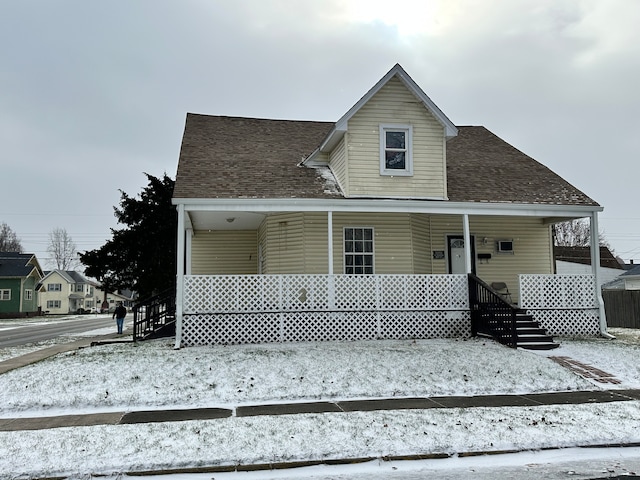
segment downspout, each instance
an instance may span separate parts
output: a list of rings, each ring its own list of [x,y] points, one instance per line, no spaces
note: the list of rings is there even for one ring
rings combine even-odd
[[[178,204],[178,216],[177,239],[177,260],[176,265],[177,269],[176,288],[176,330],[175,349],[179,349],[181,346],[183,311],[183,300],[185,252],[185,215],[184,204]]]
[[[600,334],[604,337],[610,339],[614,339],[615,337],[607,332],[606,311],[605,313],[604,302],[600,286],[600,256],[599,233],[598,221],[597,216],[597,212],[593,211],[591,215],[590,222],[590,249],[592,270],[594,278],[595,288],[595,295],[597,304],[599,311],[599,321]]]

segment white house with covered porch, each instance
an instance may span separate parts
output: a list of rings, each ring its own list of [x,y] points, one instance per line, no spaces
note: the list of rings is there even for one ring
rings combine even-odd
[[[178,262],[176,304],[176,347],[220,343],[468,336],[473,333],[469,273],[486,287],[499,281],[507,285],[511,301],[529,314],[552,335],[606,335],[606,323],[597,281],[599,260],[597,215],[603,208],[559,176],[481,126],[455,126],[400,66],[396,65],[336,122],[291,121],[187,114],[173,197],[178,213]],[[592,221],[591,275],[555,275],[551,225],[565,220],[586,217]]]

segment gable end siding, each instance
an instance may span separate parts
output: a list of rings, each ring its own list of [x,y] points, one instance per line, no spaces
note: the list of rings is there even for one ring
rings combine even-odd
[[[444,146],[445,140],[443,127],[414,95],[408,91],[400,81],[393,78],[383,88],[348,121],[348,191],[351,196],[385,196],[407,198],[445,198],[446,191],[445,180]],[[380,176],[380,124],[404,124],[413,126],[413,176]]]

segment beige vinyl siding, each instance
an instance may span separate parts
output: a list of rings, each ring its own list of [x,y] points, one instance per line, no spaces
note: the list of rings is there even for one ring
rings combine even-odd
[[[257,232],[253,230],[241,231],[196,231],[192,241],[192,275],[203,275],[222,274],[226,275],[239,274],[256,274],[258,258],[257,251]]]
[[[410,216],[411,232],[411,240],[413,256],[413,274],[430,274],[432,271],[431,257],[432,259],[429,221],[429,217],[426,215],[415,214]]]
[[[422,198],[446,198],[445,163],[445,147],[444,128],[423,105],[398,79],[394,78],[381,88],[348,122],[348,183],[345,187],[351,196],[384,196]],[[380,124],[411,124],[413,129],[413,176],[394,176],[380,175]]]
[[[470,234],[474,236],[476,253],[491,253],[491,259],[480,261],[476,259],[476,274],[484,281],[488,283],[499,281],[507,283],[514,300],[518,300],[518,274],[553,274],[553,261],[551,245],[551,231],[549,225],[545,225],[541,218],[525,217],[469,217]],[[463,231],[461,216],[431,216],[433,250],[441,250],[447,252],[446,235],[461,235]],[[497,253],[496,241],[500,239],[513,239],[514,254]],[[433,274],[447,273],[448,267],[447,258],[440,260],[433,260]]]
[[[306,213],[304,216],[304,246],[305,258],[304,273],[309,274],[328,274],[328,217],[327,213],[321,213]]]
[[[333,239],[334,261],[334,273],[339,274],[344,273],[344,227],[370,227],[374,229],[374,274],[405,274],[413,272],[410,226],[410,214],[356,214],[334,213],[333,218]]]
[[[304,233],[304,217],[302,213],[287,213],[273,215],[266,218],[260,229],[264,229],[263,255],[265,255],[265,264],[266,268],[263,273],[274,274],[287,274],[304,273],[304,247],[303,243]]]
[[[348,188],[348,175],[347,166],[348,162],[346,145],[349,135],[347,133],[330,154],[329,157],[329,166],[341,188],[347,196],[349,195]]]

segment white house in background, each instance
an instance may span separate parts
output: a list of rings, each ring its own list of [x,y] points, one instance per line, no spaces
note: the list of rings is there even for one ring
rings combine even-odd
[[[626,271],[617,277],[613,280],[603,285],[602,288],[606,290],[640,290],[640,266],[636,266],[631,269]]]
[[[561,275],[587,275],[592,273],[590,248],[579,246],[554,246],[554,254],[556,262],[556,274]],[[624,272],[624,268],[618,261],[609,249],[604,246],[600,246],[600,275],[598,279],[598,286],[601,287],[615,279]]]
[[[105,299],[105,293],[98,282],[87,278],[81,272],[56,270],[46,272],[39,286],[39,305],[42,311],[51,314],[64,314],[90,312],[100,310]],[[106,299],[109,311],[114,309],[118,301],[129,302],[130,298],[119,293],[107,292]]]

